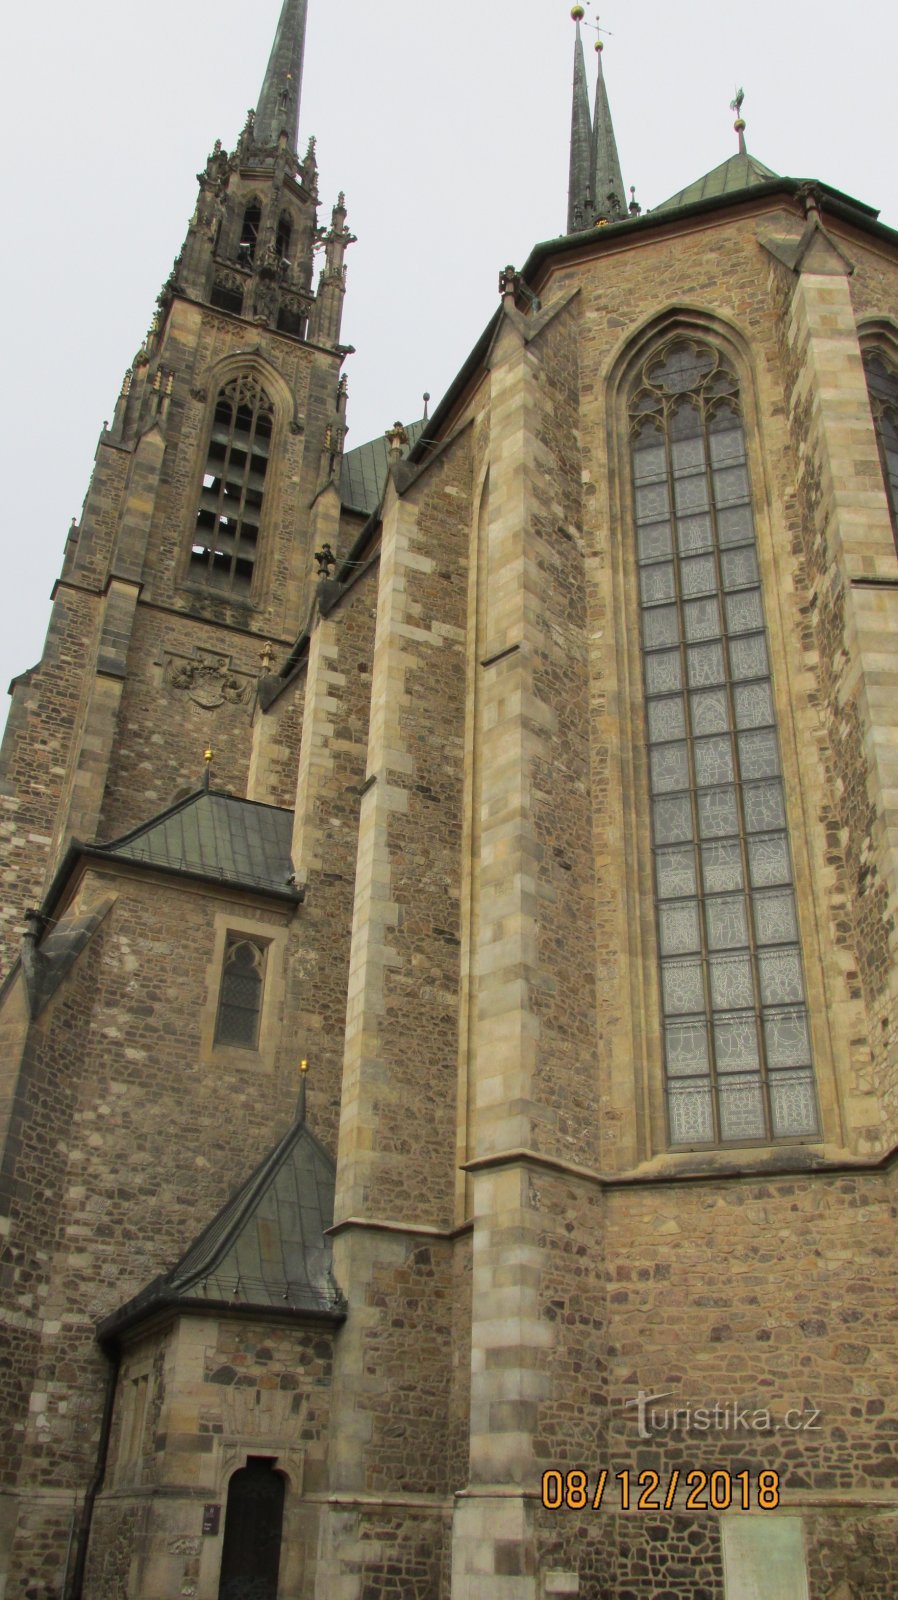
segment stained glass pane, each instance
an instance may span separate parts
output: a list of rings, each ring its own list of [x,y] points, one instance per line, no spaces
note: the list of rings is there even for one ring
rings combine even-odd
[[[719,1091],[721,1138],[727,1140],[763,1138],[766,1134],[762,1087],[758,1077],[741,1077],[721,1082]]]
[[[744,461],[745,455],[744,438],[740,427],[731,427],[723,431],[712,431],[710,438],[710,454],[712,465],[717,466]]]
[[[675,507],[678,516],[689,515],[707,510],[709,503],[708,487],[705,473],[698,475],[675,479],[674,488]]]
[[[724,896],[706,901],[706,914],[708,945],[710,950],[742,948],[748,945],[748,924],[744,899],[740,896]]]
[[[642,603],[648,606],[670,601],[675,598],[674,570],[672,563],[662,563],[642,567],[640,571],[640,588]]]
[[[746,729],[773,725],[774,719],[771,690],[769,682],[736,685],[734,692],[734,704],[737,727]]]
[[[667,462],[667,452],[664,444],[646,445],[640,443],[634,450],[634,472],[637,483],[641,484],[649,480],[666,478]]]
[[[691,716],[693,732],[696,736],[716,734],[726,732],[730,727],[729,708],[726,693],[722,689],[717,691],[698,693],[690,695]]]
[[[711,600],[702,600],[690,602],[684,606],[685,628],[686,638],[690,643],[719,636],[721,631],[719,601],[715,598]]]
[[[735,638],[730,641],[729,649],[732,677],[738,680],[768,676],[768,666],[765,642],[763,636],[759,636]]]
[[[668,556],[672,553],[672,537],[670,522],[659,522],[647,525],[638,531],[638,553],[640,561],[656,560]]]
[[[669,513],[669,499],[666,481],[661,483],[641,485],[636,489],[636,506],[637,518],[640,523],[649,523],[665,519]]]
[[[740,735],[738,743],[741,774],[744,782],[779,775],[779,764],[776,735],[772,728],[764,731],[748,732]]]
[[[693,836],[692,810],[689,796],[659,799],[653,802],[653,814],[655,833],[655,840],[658,845],[673,844],[691,840]]]
[[[686,789],[690,786],[686,744],[659,745],[651,751],[651,770],[652,792],[657,794]]]
[[[751,883],[754,888],[791,882],[791,868],[787,840],[783,834],[749,840],[747,845]]]
[[[721,788],[698,794],[699,826],[702,839],[715,838],[738,833],[738,818],[735,789],[731,788]]]
[[[715,593],[717,589],[717,577],[715,564],[712,556],[701,556],[683,562],[680,569],[681,592],[686,599],[694,596]]]
[[[714,1137],[710,1087],[671,1083],[669,1094],[669,1105],[671,1140],[674,1145],[710,1142]]]
[[[706,646],[695,646],[687,650],[687,668],[690,687],[697,688],[723,683],[725,678],[723,649],[720,643]]]
[[[712,1003],[715,1010],[727,1011],[734,1009],[749,1008],[754,1005],[754,993],[750,958],[746,956],[715,956],[710,963],[710,980]]]
[[[697,893],[697,884],[694,851],[691,846],[687,848],[660,849],[656,855],[656,873],[659,900],[689,895]]]
[[[794,900],[791,890],[756,894],[753,898],[756,938],[759,945],[769,945],[797,942],[798,932]]]
[[[704,440],[700,434],[673,442],[671,448],[671,457],[674,474],[679,476],[705,467],[705,455]]]
[[[749,496],[748,478],[746,469],[740,465],[713,471],[715,504],[719,507],[726,507],[736,502],[747,500]]]
[[[731,590],[758,584],[759,580],[757,560],[753,548],[747,546],[742,548],[723,552],[721,564],[724,589]]]
[[[666,1015],[672,1016],[704,1012],[705,1003],[702,976],[702,965],[700,960],[663,960],[662,965],[662,985]]]
[[[810,1071],[776,1074],[771,1078],[770,1091],[773,1134],[777,1137],[807,1137],[816,1135],[818,1131],[818,1121],[813,1076]]]
[[[649,737],[654,744],[685,737],[685,710],[682,696],[672,696],[663,699],[650,701],[648,708]]]
[[[672,606],[648,609],[643,612],[644,643],[648,650],[672,645],[678,643],[678,618],[676,608]]]
[[[684,341],[678,341],[668,348],[663,357],[649,368],[648,375],[650,382],[670,393],[687,393],[698,385],[701,379],[714,368],[714,356],[708,348],[693,345]]]
[[[806,1012],[802,1009],[768,1012],[764,1015],[764,1031],[768,1065],[771,1070],[809,1065],[811,1060],[809,1031]]]
[[[690,1021],[666,1024],[666,1055],[668,1071],[672,1076],[683,1076],[696,1077],[709,1074],[707,1025],[705,1021],[695,1022]]]
[[[760,1071],[760,1054],[756,1018],[754,1012],[719,1016],[715,1018],[714,1027],[715,1054],[718,1071],[724,1073]]]
[[[702,872],[705,892],[710,895],[743,888],[743,870],[741,849],[737,840],[705,844],[701,846],[702,860]]]
[[[727,630],[730,635],[751,632],[764,626],[764,622],[759,589],[746,589],[727,594],[725,601],[725,607],[727,623]]]
[[[764,1006],[791,1005],[800,1004],[803,999],[803,988],[800,961],[797,949],[763,950],[758,955],[759,976],[762,1002]]]
[[[766,831],[785,827],[785,817],[782,787],[779,781],[758,784],[746,784],[743,790],[743,798],[747,830],[751,833]]]
[[[734,765],[731,739],[727,736],[695,741],[695,760],[696,782],[701,787],[732,782],[734,775]]]
[[[713,546],[713,527],[710,515],[697,514],[697,515],[677,517],[677,540],[680,553],[685,556],[695,552],[706,550]]]
[[[659,913],[661,949],[663,955],[681,955],[698,951],[701,946],[698,907],[698,902],[679,902],[662,906]]]
[[[645,661],[646,679],[646,686],[649,694],[664,693],[677,690],[682,687],[682,669],[679,651],[647,656]]]
[[[720,542],[723,547],[745,543],[754,540],[754,526],[750,505],[718,509],[717,524]]]

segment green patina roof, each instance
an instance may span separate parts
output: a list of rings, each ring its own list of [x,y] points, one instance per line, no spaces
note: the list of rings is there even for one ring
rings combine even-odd
[[[345,1306],[333,1277],[331,1246],[326,1234],[333,1222],[336,1166],[306,1125],[303,1107],[290,1130],[230,1199],[175,1265],[105,1321],[97,1329],[100,1339],[112,1337],[163,1307],[223,1304],[243,1312],[251,1309],[317,1313],[341,1317]]]
[[[672,210],[707,199],[740,192],[780,176],[748,153],[737,153],[708,173],[654,208],[654,212]]]
[[[388,444],[384,435],[345,453],[342,465],[340,490],[343,506],[371,515],[380,505],[388,474]],[[424,432],[426,418],[406,426],[410,449]]]
[[[93,848],[95,853],[232,884],[299,896],[290,886],[293,812],[240,799],[222,792],[200,790],[115,842]]]

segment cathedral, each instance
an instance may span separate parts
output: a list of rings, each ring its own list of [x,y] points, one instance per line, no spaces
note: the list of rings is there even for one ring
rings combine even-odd
[[[101,437],[82,513],[67,538],[42,660],[16,678],[0,766],[0,944],[0,1600],[895,1600],[898,1587],[898,236],[868,207],[821,181],[780,177],[748,153],[740,101],[730,157],[646,214],[624,188],[599,50],[588,70],[577,4],[567,230],[501,273],[497,311],[432,414],[348,451],[342,322],[350,231],[343,196],[320,212],[315,145],[299,137],[307,0],[285,0],[260,96],[232,150],[212,149],[181,251]]]

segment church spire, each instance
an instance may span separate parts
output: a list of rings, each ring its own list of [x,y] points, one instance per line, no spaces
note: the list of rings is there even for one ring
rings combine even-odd
[[[282,11],[258,103],[253,132],[255,143],[262,146],[276,146],[282,131],[287,133],[290,152],[296,152],[298,147],[299,111],[307,15],[307,0],[283,0]]]
[[[595,216],[589,220],[613,220],[626,217],[625,194],[611,114],[603,73],[603,43],[599,37],[596,43],[598,70],[593,126],[592,165],[592,190]]]
[[[567,232],[572,233],[588,227],[592,224],[593,194],[591,179],[592,158],[591,153],[592,127],[584,55],[580,27],[584,14],[583,5],[573,5],[571,15],[576,24],[576,37],[574,59],[569,194]]]

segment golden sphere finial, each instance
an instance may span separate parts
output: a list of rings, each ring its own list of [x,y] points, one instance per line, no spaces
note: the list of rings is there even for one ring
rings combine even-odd
[[[571,10],[571,16],[574,21],[578,23],[584,19],[585,14],[584,7],[579,4],[575,4]]]
[[[214,758],[214,752],[211,746],[208,746],[204,752],[204,760],[207,764],[211,764]]]
[[[604,45],[600,38],[596,42],[594,47],[597,53],[601,53],[604,49]]]
[[[308,1071],[309,1065],[308,1060],[303,1059],[300,1064],[300,1072],[305,1075]]]

